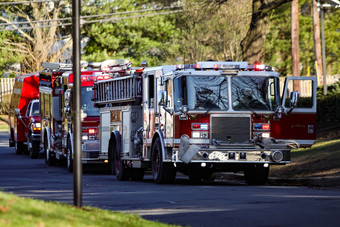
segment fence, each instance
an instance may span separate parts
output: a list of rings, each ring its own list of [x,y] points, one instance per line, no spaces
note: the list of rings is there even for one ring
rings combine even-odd
[[[0,102],[4,101],[3,100],[3,96],[9,94],[11,94],[12,93],[15,80],[15,78],[0,78]]]
[[[300,96],[303,97],[309,96],[311,93],[311,83],[310,83],[307,81],[301,81],[300,88]],[[340,75],[327,75],[326,81],[327,85],[330,85],[339,81],[340,79]],[[285,79],[285,77],[280,77],[280,87],[281,95],[283,90]],[[294,90],[291,83],[289,87],[290,91]],[[317,85],[320,86],[320,84]]]

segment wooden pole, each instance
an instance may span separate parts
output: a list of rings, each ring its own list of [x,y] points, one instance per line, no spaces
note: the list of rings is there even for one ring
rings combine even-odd
[[[291,6],[291,41],[292,61],[292,70],[293,76],[300,76],[299,47],[299,31],[298,10],[298,0],[293,0]],[[300,91],[300,85],[299,81],[294,80],[294,91]]]
[[[323,82],[322,66],[321,53],[320,33],[320,27],[319,14],[317,4],[317,0],[312,0],[313,2],[313,31],[314,45],[316,64],[316,75],[318,78],[318,83],[322,84]]]

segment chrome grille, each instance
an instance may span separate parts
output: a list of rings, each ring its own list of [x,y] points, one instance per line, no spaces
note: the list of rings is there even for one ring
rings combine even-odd
[[[239,143],[248,142],[250,139],[250,117],[212,117],[211,122],[211,142],[214,140],[223,142],[234,143]]]

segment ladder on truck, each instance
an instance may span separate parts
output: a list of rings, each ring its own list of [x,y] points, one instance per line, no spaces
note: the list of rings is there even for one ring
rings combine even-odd
[[[56,71],[60,70],[67,71],[71,71],[73,66],[72,64],[66,63],[54,63],[44,62],[41,64],[44,69],[45,70],[49,70]]]
[[[99,106],[103,106],[109,104],[117,104],[121,103],[128,104],[141,104],[142,100],[142,77],[137,74],[126,76],[105,80],[96,81],[93,88],[95,96],[94,99],[94,103]]]

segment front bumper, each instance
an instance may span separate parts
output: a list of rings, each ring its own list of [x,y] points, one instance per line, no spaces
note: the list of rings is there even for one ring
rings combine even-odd
[[[32,142],[40,142],[41,134],[39,133],[40,134],[36,133],[33,133],[31,134]]]
[[[82,143],[82,163],[85,164],[103,164],[107,163],[108,157],[107,155],[100,152],[100,142],[98,141],[87,141]]]
[[[173,149],[173,153],[171,159],[172,162],[197,163],[203,163],[201,162],[210,163],[257,163],[280,164],[285,164],[290,163],[290,149],[283,149],[278,147],[275,149],[260,149],[255,146],[226,146],[218,147],[212,146],[208,148],[201,147],[197,145],[191,145],[188,149],[184,151],[180,149]]]

